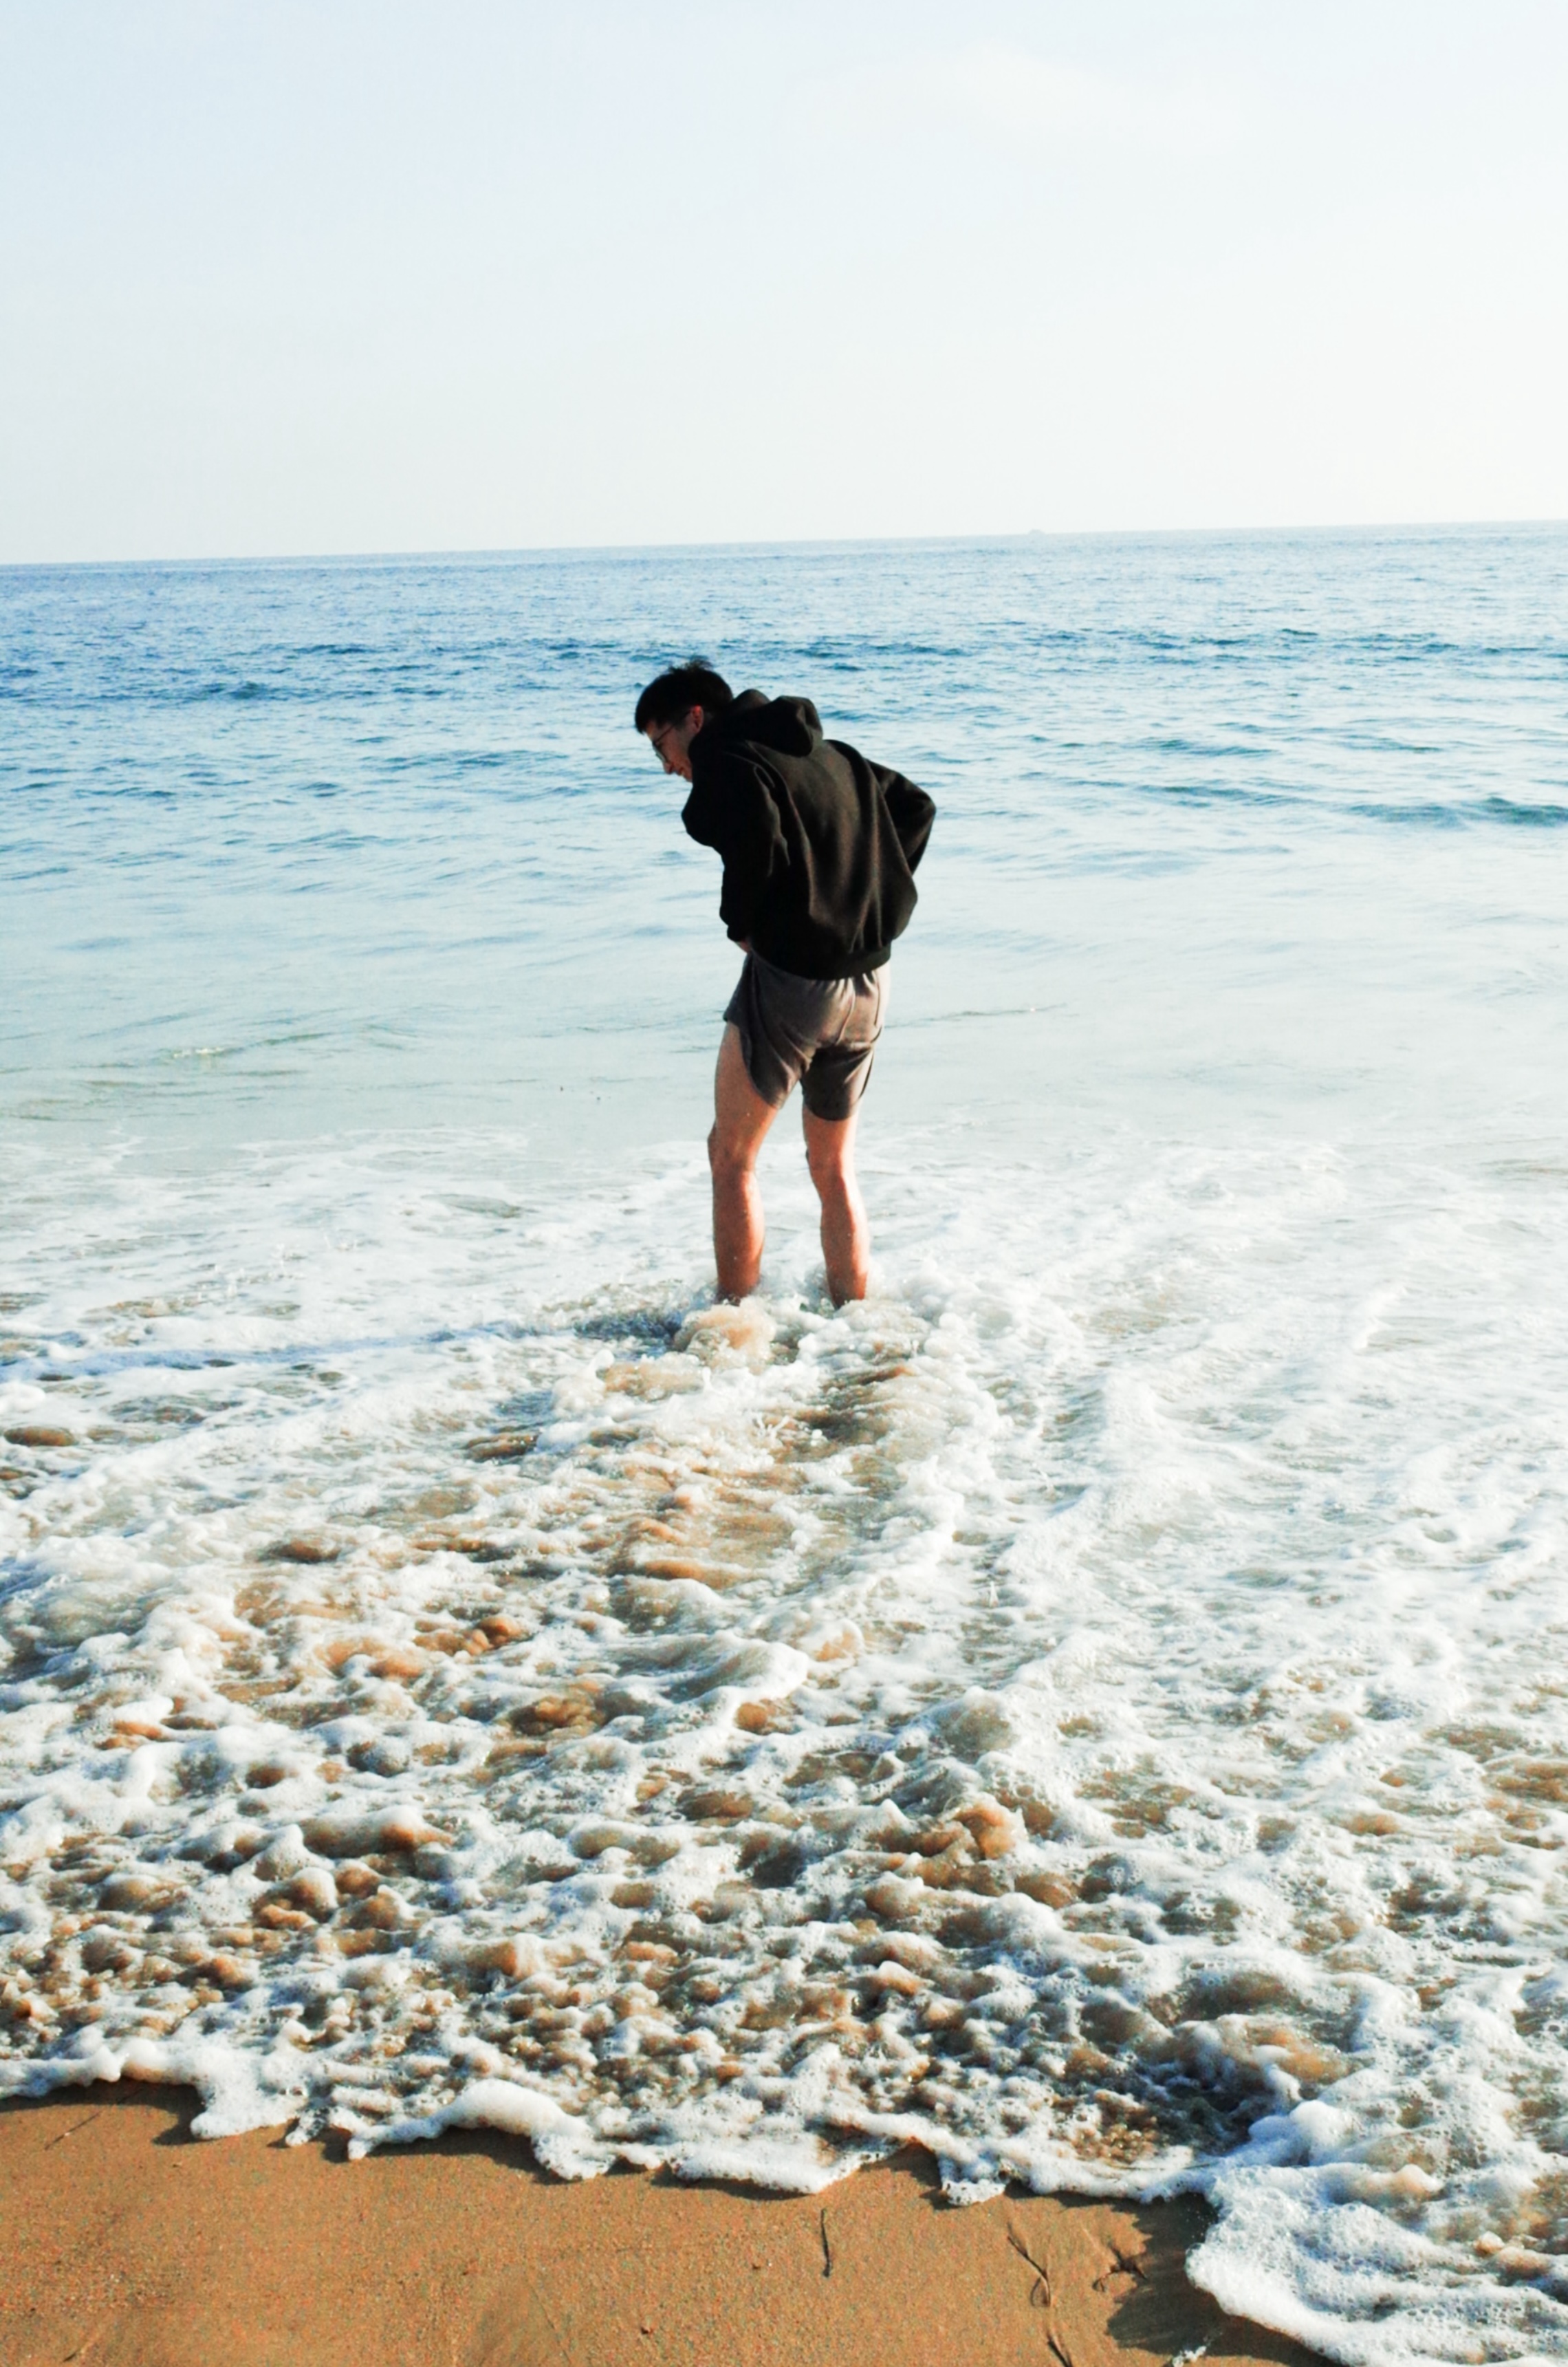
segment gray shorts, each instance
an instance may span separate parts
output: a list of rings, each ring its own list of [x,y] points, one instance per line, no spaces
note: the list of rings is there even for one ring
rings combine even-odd
[[[886,966],[841,980],[814,980],[789,973],[750,952],[724,1016],[738,1028],[746,1070],[757,1092],[773,1106],[781,1107],[798,1081],[807,1111],[823,1119],[840,1123],[852,1114],[866,1086],[883,1024],[886,996]]]

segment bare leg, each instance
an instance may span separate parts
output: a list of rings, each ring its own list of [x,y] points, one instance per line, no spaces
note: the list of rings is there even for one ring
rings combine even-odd
[[[859,1109],[843,1121],[830,1121],[805,1112],[804,1127],[808,1167],[821,1205],[821,1238],[829,1293],[836,1306],[865,1297],[869,1278],[870,1249],[869,1230],[853,1163],[853,1146]]]
[[[730,1023],[724,1029],[715,1080],[716,1122],[707,1140],[713,1189],[713,1223],[718,1296],[737,1302],[755,1290],[760,1275],[764,1242],[763,1211],[755,1166],[763,1141],[778,1112],[756,1092],[746,1069],[738,1029]]]

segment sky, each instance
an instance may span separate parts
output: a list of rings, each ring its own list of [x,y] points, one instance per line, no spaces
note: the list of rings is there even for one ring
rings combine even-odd
[[[0,0],[0,562],[1568,517],[1568,6],[1561,0],[967,0],[963,9],[919,0]]]

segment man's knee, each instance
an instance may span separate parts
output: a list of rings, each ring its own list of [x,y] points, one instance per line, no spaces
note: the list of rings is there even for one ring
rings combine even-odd
[[[809,1172],[819,1196],[845,1190],[852,1170],[851,1144],[845,1139],[836,1140],[815,1134],[807,1141],[806,1153]]]
[[[736,1180],[749,1173],[755,1164],[756,1148],[726,1135],[716,1123],[710,1130],[707,1139],[707,1151],[711,1173],[716,1180]]]

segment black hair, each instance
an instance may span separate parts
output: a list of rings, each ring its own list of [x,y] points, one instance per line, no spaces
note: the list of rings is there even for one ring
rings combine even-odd
[[[638,731],[682,721],[693,707],[701,707],[707,713],[720,713],[733,703],[733,695],[724,679],[701,657],[694,657],[682,665],[668,669],[644,688],[637,702],[634,721]]]

